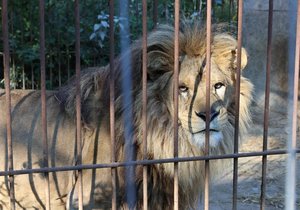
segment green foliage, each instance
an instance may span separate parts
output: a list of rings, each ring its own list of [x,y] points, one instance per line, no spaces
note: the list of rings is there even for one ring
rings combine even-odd
[[[23,88],[25,79],[25,88],[39,88],[40,84],[39,43],[39,5],[37,1],[14,0],[9,2],[9,40],[11,56],[11,83],[13,88]],[[45,9],[46,58],[47,84],[47,88],[51,89],[57,87],[68,80],[74,71],[75,63],[75,29],[74,6],[74,0],[70,1],[46,0]],[[105,65],[109,60],[109,5],[107,0],[85,0],[80,2],[81,53],[81,67]],[[148,7],[148,30],[152,30],[157,23],[172,23],[174,18],[174,1],[170,0],[158,1],[156,23],[154,16],[154,0],[149,0],[147,5]],[[129,9],[130,39],[134,40],[140,37],[142,33],[142,4],[141,0],[130,0]],[[205,11],[206,9],[205,0],[187,0],[181,2],[181,17],[193,19],[199,19],[206,17]],[[230,0],[215,0],[213,7],[213,21],[231,22],[235,20],[236,15],[230,7]],[[123,27],[121,23],[122,18],[119,15],[119,1],[115,1],[114,22],[114,28],[115,46],[116,56],[119,52],[119,30]],[[0,87],[3,86],[3,72],[0,70]],[[0,42],[0,49],[2,49],[2,42]]]

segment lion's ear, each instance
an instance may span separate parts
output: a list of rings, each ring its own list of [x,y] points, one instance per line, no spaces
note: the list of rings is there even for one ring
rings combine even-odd
[[[172,66],[173,62],[171,57],[166,53],[162,51],[156,50],[154,51],[152,51],[148,52],[148,60],[147,67],[148,75],[150,80],[155,80],[163,74],[172,70]]]
[[[247,52],[243,47],[241,50],[241,70],[242,70],[246,67],[248,60],[247,56]],[[233,62],[234,68],[238,67],[237,66],[237,49],[233,50],[231,52],[234,59]]]
[[[212,56],[215,60],[218,65],[223,71],[227,71],[232,69],[236,69],[237,65],[237,43],[236,39],[231,36],[227,34],[221,34],[215,36],[213,41]],[[247,54],[246,50],[242,47],[241,54],[241,69],[243,69],[246,67],[248,59],[247,58]]]

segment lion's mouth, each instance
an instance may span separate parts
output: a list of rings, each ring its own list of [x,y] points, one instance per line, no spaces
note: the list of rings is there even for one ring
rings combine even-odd
[[[210,147],[215,147],[219,145],[219,141],[220,143],[223,139],[223,135],[221,131],[216,129],[209,129],[209,143]],[[204,137],[206,136],[205,129],[201,130],[197,132],[194,132],[192,136],[192,140],[194,144],[195,144],[199,147],[204,147],[206,138]]]
[[[193,132],[193,134],[205,133],[206,131],[206,129],[201,130],[196,132]],[[219,130],[213,129],[209,129],[209,132],[221,132]]]

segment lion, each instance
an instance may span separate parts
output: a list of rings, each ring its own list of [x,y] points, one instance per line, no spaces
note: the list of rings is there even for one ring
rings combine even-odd
[[[206,47],[206,29],[196,24],[182,24],[179,34],[179,46],[180,58],[178,96],[178,157],[204,156],[206,120],[209,120],[209,154],[216,155],[232,153],[234,143],[235,105],[235,87],[237,63],[237,40],[231,35],[214,29],[211,44],[211,72],[210,91],[206,93],[206,76],[207,72]],[[164,24],[147,36],[147,111],[147,156],[150,160],[174,158],[174,150],[174,27]],[[111,68],[107,66],[90,68],[82,72],[80,83],[81,93],[82,164],[102,164],[111,163],[112,150],[110,132],[110,108],[109,85]],[[37,91],[12,91],[12,125],[13,135],[14,169],[30,169],[43,167],[43,152],[41,120],[41,93]],[[122,60],[131,56],[132,82],[132,131],[134,158],[140,160],[144,158],[143,152],[142,66],[142,40],[137,40],[128,51],[114,60],[115,99],[115,144],[117,162],[125,162],[127,154],[124,133],[125,126],[124,117],[130,106],[123,104],[124,95],[122,87]],[[60,90],[47,92],[47,128],[49,152],[49,167],[71,166],[77,164],[76,153],[76,91],[75,82],[71,81]],[[174,164],[155,164],[147,166],[148,181],[148,209],[172,209],[174,204]],[[113,191],[111,173],[111,168],[83,170],[83,204],[85,209],[110,209]],[[179,209],[192,209],[196,207],[204,185],[204,161],[199,161],[178,162]],[[50,172],[50,201],[52,209],[78,209],[77,173],[73,171]],[[17,208],[30,208],[41,209],[46,207],[44,174],[33,173],[15,176],[15,195]],[[126,191],[126,167],[117,167],[117,209],[141,209],[143,205],[143,166],[136,164],[133,179],[135,203],[127,202]],[[251,122],[250,112],[253,84],[241,75],[240,94],[239,136],[242,140]],[[7,176],[0,178],[0,204],[3,209],[9,208],[9,190]],[[224,160],[215,160],[210,162],[210,179],[224,169]],[[1,149],[6,147],[6,132],[5,123],[6,117],[2,111],[0,117],[0,135]],[[0,155],[0,171],[7,170],[7,151]],[[247,65],[247,53],[243,47],[241,55],[241,70]],[[210,96],[210,117],[206,116],[206,94]],[[0,106],[5,107],[5,94],[2,90]]]

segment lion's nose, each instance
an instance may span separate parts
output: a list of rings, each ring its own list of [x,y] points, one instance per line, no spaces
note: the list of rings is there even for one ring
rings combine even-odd
[[[214,120],[220,113],[220,110],[217,110],[219,111],[213,109],[212,111],[211,109],[210,118],[210,122]],[[206,112],[196,112],[195,110],[195,114],[203,120],[206,121],[207,117],[206,116]]]

